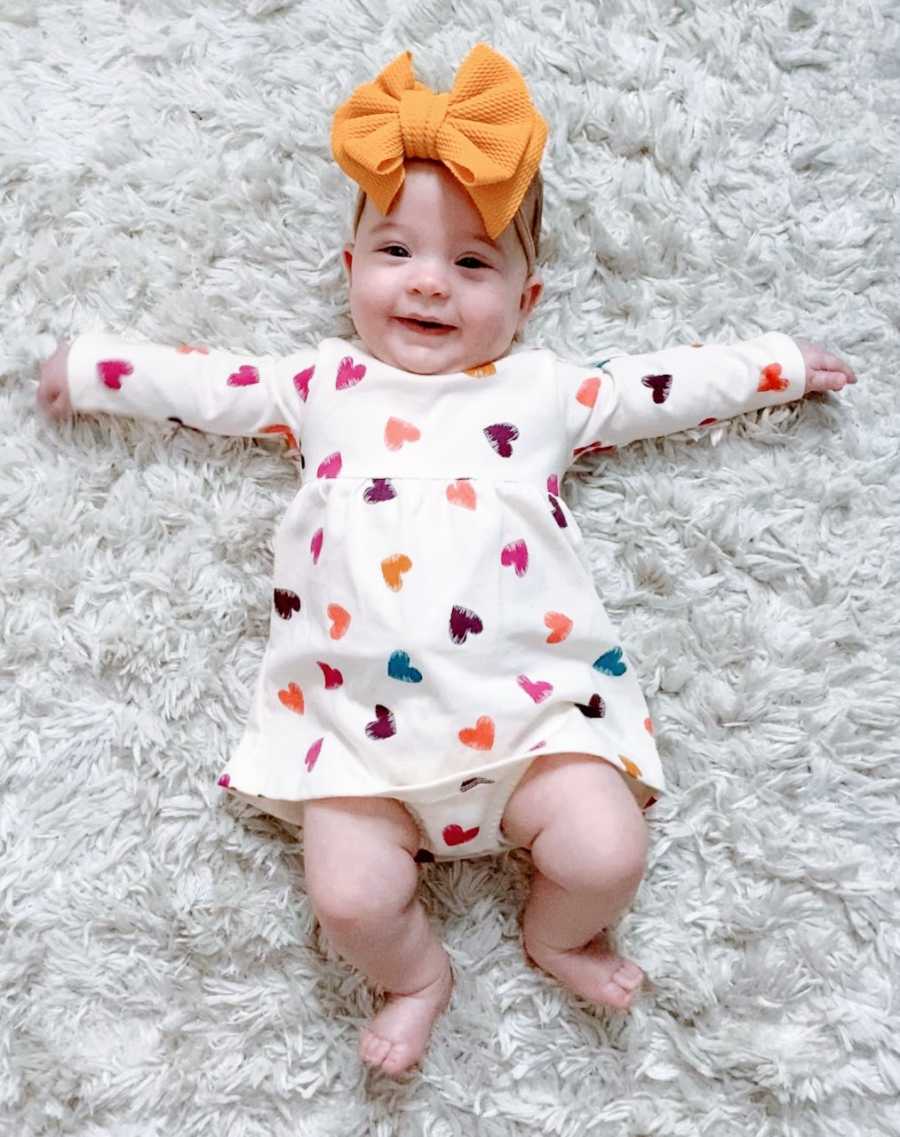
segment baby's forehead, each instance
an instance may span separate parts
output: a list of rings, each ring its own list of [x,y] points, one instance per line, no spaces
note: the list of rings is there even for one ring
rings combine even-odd
[[[429,238],[439,238],[450,244],[466,243],[479,244],[496,252],[503,260],[514,262],[521,248],[513,224],[493,240],[487,233],[479,215],[439,205],[425,214],[420,210],[405,207],[405,203],[393,204],[386,215],[381,213],[370,199],[366,198],[356,234],[363,230],[368,237],[394,234],[419,235]]]

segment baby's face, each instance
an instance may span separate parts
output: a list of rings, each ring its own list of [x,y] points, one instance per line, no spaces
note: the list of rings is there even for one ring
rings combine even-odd
[[[497,359],[507,352],[517,331],[522,329],[543,287],[536,275],[528,276],[526,258],[512,224],[492,242],[474,205],[455,178],[441,163],[415,160],[407,163],[404,183],[387,216],[382,215],[367,197],[354,242],[344,247],[343,258],[349,281],[351,313],[358,334],[374,358],[419,375],[453,372]],[[421,327],[416,319],[439,322],[438,329]]]

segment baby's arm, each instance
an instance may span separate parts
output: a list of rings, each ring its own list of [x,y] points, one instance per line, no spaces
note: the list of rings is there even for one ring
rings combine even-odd
[[[582,367],[563,361],[556,361],[571,451],[576,454],[586,448],[621,446],[638,439],[656,437],[730,418],[735,415],[802,398],[806,391],[807,367],[803,352],[790,336],[772,332],[730,345],[681,346],[646,354],[616,355]]]
[[[89,333],[62,347],[42,368],[37,401],[51,417],[60,418],[71,412],[125,414],[157,419],[174,419],[188,426],[226,435],[286,435],[296,445],[317,351],[308,347],[285,357],[267,356],[257,357],[213,349],[152,344],[104,333]]]

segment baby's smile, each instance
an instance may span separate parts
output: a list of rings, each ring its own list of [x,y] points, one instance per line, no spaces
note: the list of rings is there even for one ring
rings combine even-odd
[[[452,325],[421,317],[408,317],[395,317],[399,324],[414,334],[436,335],[443,335],[458,330]]]

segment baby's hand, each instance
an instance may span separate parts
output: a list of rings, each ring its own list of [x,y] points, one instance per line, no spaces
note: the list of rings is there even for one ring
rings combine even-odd
[[[795,337],[794,341],[802,354],[806,368],[806,387],[803,396],[813,393],[823,393],[827,391],[841,391],[848,383],[855,384],[857,379],[851,367],[838,357],[828,353],[821,346]]]
[[[71,416],[73,412],[69,394],[68,372],[67,363],[70,344],[66,341],[61,341],[54,354],[40,365],[40,378],[37,393],[37,403],[45,415],[52,419],[61,420]]]

